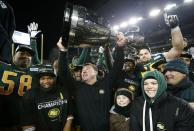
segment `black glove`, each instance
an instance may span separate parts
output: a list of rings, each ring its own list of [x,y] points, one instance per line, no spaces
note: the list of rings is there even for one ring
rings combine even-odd
[[[179,21],[177,15],[170,15],[169,17],[168,15],[169,23],[171,28],[174,28],[179,25]]]
[[[170,26],[171,29],[177,27],[179,25],[179,21],[177,15],[169,15],[168,17],[168,21],[169,25],[167,26]]]

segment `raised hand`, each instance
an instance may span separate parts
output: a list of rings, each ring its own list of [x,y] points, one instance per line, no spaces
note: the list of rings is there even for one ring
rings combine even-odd
[[[31,38],[36,38],[36,37],[38,34],[39,32],[40,34],[41,30],[38,30],[38,23],[33,22],[31,23],[27,26],[28,30],[28,34],[29,33]]]
[[[117,41],[118,42],[116,42],[118,46],[123,46],[127,43],[127,39],[122,32],[118,32],[116,35]]]
[[[62,37],[60,37],[59,42],[58,40],[57,45],[60,51],[66,52],[68,49],[64,47],[64,45],[62,43]]]
[[[179,24],[178,16],[176,15],[167,15],[167,13],[164,13],[164,17],[166,25],[167,25],[171,28],[174,28],[178,26]]]

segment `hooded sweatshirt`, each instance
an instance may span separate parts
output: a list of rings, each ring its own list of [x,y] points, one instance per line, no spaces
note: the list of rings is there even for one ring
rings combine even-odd
[[[166,83],[163,75],[159,72],[155,70],[156,71],[153,71],[147,72],[141,82],[141,86],[143,95],[145,100],[144,102],[143,113],[143,131],[145,131],[145,118],[146,108],[146,104],[150,105],[149,106],[149,115],[150,131],[153,131],[153,125],[152,114],[152,110],[151,108],[153,104],[161,95],[166,89],[167,88],[167,84]],[[153,98],[152,99],[152,100],[147,96],[144,90],[144,82],[146,79],[150,79],[148,78],[152,78],[157,80],[158,84],[158,89],[155,97]]]
[[[152,71],[150,71],[146,73],[141,82],[141,86],[143,95],[147,102],[151,105],[153,104],[155,100],[157,100],[166,89],[167,88],[167,84],[164,77],[162,73],[161,73],[156,70]],[[148,96],[146,94],[144,90],[144,81],[149,78],[152,78],[157,80],[158,84],[158,89],[156,95],[153,99],[153,103]]]
[[[164,77],[161,73],[156,70],[148,72],[144,75],[144,76],[141,83],[143,96],[136,99],[133,103],[131,107],[130,123],[130,127],[132,131],[187,131],[194,130],[194,112],[192,108],[184,101],[174,96],[170,95],[166,93],[167,84]],[[158,83],[158,89],[155,97],[151,100],[146,94],[144,90],[144,81],[149,78],[156,79]]]

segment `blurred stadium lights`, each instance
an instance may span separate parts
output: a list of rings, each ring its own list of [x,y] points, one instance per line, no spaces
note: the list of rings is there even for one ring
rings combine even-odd
[[[126,22],[122,22],[120,25],[121,28],[124,28],[128,26],[128,23]]]
[[[128,25],[135,25],[136,24],[144,18],[142,17],[137,17],[139,18],[133,17],[131,18],[130,18],[128,23],[130,24]]]
[[[117,25],[116,24],[113,28],[114,31],[118,31],[119,30],[119,26]]]
[[[169,4],[163,9],[166,11],[170,10],[176,7],[177,6],[174,2],[174,4]]]
[[[150,11],[149,16],[154,17],[155,17],[160,14],[161,10],[159,9],[154,9]]]
[[[193,0],[184,0],[184,3],[189,3],[193,2]]]
[[[164,9],[163,10],[157,9],[151,10],[149,14],[150,17],[155,17],[164,11],[168,11],[179,7],[181,5],[185,3],[190,3],[194,1],[192,0],[183,0],[183,3],[179,5],[178,5],[175,3],[170,4],[166,5]],[[126,22],[122,22],[119,27],[118,25],[117,25],[112,28],[113,30],[117,31],[121,28],[124,28],[131,25],[135,25],[140,21],[146,18],[140,17],[133,17],[129,19],[128,23]]]
[[[143,20],[143,17],[138,17],[137,20],[139,21]]]

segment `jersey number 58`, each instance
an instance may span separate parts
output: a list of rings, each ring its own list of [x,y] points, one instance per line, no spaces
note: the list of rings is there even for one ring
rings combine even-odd
[[[9,79],[9,77],[18,77],[17,74],[17,73],[9,71],[4,71],[2,78],[2,83],[8,85],[8,86],[6,89],[5,86],[0,86],[0,94],[7,95],[11,95],[9,94],[13,93],[14,89],[15,86],[16,88],[16,85],[14,81]],[[25,87],[27,91],[28,90],[31,88],[32,78],[30,75],[21,75],[19,81],[18,90],[17,92],[19,96],[23,96],[25,92],[24,93],[24,89]]]

